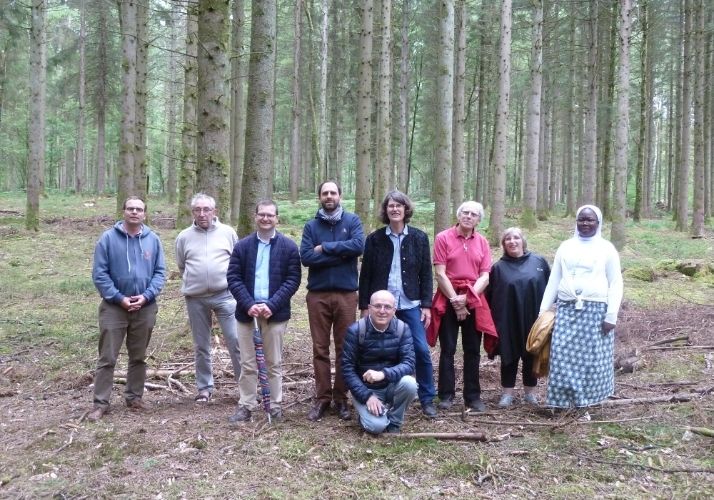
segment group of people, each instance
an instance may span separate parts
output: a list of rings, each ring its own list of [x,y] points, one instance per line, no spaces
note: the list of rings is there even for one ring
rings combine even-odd
[[[457,224],[436,235],[432,254],[427,234],[410,224],[415,206],[406,194],[394,190],[385,196],[380,211],[383,226],[365,237],[359,216],[342,209],[340,185],[328,180],[318,187],[319,210],[304,226],[300,247],[278,231],[278,204],[268,199],[255,205],[255,232],[240,239],[231,227],[217,220],[215,199],[202,193],[192,197],[191,206],[194,222],[176,238],[176,259],[195,347],[196,403],[209,402],[214,389],[211,362],[211,321],[214,313],[220,324],[239,387],[239,401],[230,423],[248,422],[259,407],[258,364],[253,327],[260,329],[267,373],[270,418],[282,419],[282,342],[291,313],[290,303],[301,282],[301,264],[308,268],[306,301],[312,342],[315,396],[306,418],[319,422],[331,408],[343,421],[353,418],[347,395],[349,390],[360,426],[369,433],[400,432],[407,406],[418,397],[423,415],[434,418],[454,404],[456,393],[455,354],[460,330],[463,353],[463,398],[466,409],[485,412],[479,380],[481,343],[489,357],[500,355],[502,392],[498,407],[508,408],[516,402],[514,389],[520,361],[526,403],[538,404],[532,356],[525,350],[527,333],[540,313],[556,306],[546,404],[553,407],[583,407],[598,403],[613,393],[613,332],[622,295],[622,280],[617,250],[601,236],[602,214],[591,204],[577,210],[575,236],[560,245],[551,271],[546,259],[529,251],[524,233],[516,227],[505,230],[501,239],[503,256],[493,265],[488,241],[476,230],[484,215],[482,204],[467,200],[456,210]],[[157,313],[156,297],[164,286],[166,266],[160,240],[145,224],[146,206],[142,199],[131,197],[124,202],[124,218],[101,236],[94,253],[93,280],[103,299],[99,309],[100,340],[94,387],[94,406],[87,419],[98,421],[109,409],[114,369],[120,348],[126,338],[128,369],[124,397],[128,408],[140,410],[148,408],[142,398],[146,367],[144,359]],[[441,347],[436,388],[430,348],[438,340]],[[336,363],[332,377],[331,348]]]

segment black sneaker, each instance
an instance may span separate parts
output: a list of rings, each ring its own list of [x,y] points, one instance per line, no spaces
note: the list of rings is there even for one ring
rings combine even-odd
[[[243,406],[238,406],[238,407],[234,415],[230,416],[228,420],[231,424],[235,423],[250,422],[252,415],[251,411]]]
[[[467,402],[466,405],[467,409],[469,409],[476,412],[485,412],[486,408],[485,404],[480,400],[482,399],[478,399]]]
[[[454,400],[453,396],[447,396],[443,398],[442,398],[439,403],[438,405],[438,409],[443,410],[448,410],[452,407]]]
[[[270,413],[271,421],[276,422],[282,422],[283,420],[283,413],[281,408],[271,408]]]
[[[431,418],[435,418],[439,415],[438,414],[437,410],[433,403],[425,403],[421,405],[422,409],[422,412],[426,417]]]
[[[392,423],[389,423],[384,432],[390,434],[399,434],[402,432],[401,431],[400,427]]]

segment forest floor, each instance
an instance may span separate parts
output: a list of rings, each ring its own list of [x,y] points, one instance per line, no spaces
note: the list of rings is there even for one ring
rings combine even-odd
[[[463,413],[460,399],[452,410],[431,421],[422,416],[417,403],[410,408],[402,435],[376,438],[360,432],[355,421],[342,422],[332,413],[316,424],[305,419],[313,388],[310,340],[302,286],[296,297],[285,343],[285,420],[272,424],[258,411],[250,423],[231,427],[226,420],[235,410],[237,390],[227,355],[217,337],[215,353],[216,394],[208,404],[195,404],[190,333],[185,321],[179,278],[172,273],[160,301],[160,316],[150,346],[151,389],[144,398],[153,408],[142,414],[123,407],[120,384],[116,384],[111,413],[95,424],[85,420],[92,399],[92,371],[96,353],[96,294],[88,277],[93,243],[111,218],[60,217],[44,220],[41,234],[27,233],[0,202],[0,292],[4,309],[0,317],[0,496],[4,498],[356,498],[369,497],[416,498],[448,496],[494,498],[711,498],[714,494],[714,438],[700,434],[700,428],[714,429],[714,307],[709,300],[678,300],[663,308],[660,301],[624,303],[616,334],[617,357],[637,366],[633,373],[617,372],[615,396],[603,405],[589,409],[589,421],[578,413],[553,414],[545,409],[519,404],[509,410],[497,410],[499,395],[498,360],[481,359],[481,382],[487,413]],[[650,284],[652,296],[692,286],[711,299],[711,284],[685,283],[678,273],[664,273]],[[417,437],[416,433],[484,433],[486,441]],[[162,235],[168,257],[175,232],[167,226]],[[546,385],[541,381],[537,392],[543,401]],[[435,370],[438,363],[438,347],[432,351]]]

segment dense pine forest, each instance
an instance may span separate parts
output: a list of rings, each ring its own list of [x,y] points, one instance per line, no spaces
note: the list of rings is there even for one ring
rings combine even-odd
[[[338,179],[364,221],[370,221],[377,201],[392,187],[435,202],[434,230],[449,225],[454,206],[466,199],[482,200],[489,211],[491,240],[503,229],[506,210],[516,210],[522,226],[532,228],[552,215],[572,214],[578,203],[595,202],[613,223],[612,238],[620,249],[626,242],[625,221],[666,213],[675,219],[677,229],[701,238],[712,207],[713,94],[712,3],[702,0],[446,0],[437,2],[408,0],[295,0],[290,2],[229,0],[0,0],[0,190],[27,190],[26,226],[37,230],[43,193],[50,191],[116,195],[118,205],[129,194],[163,196],[176,206],[177,219],[187,221],[186,201],[199,190],[220,199],[221,215],[246,232],[251,228],[248,215],[257,199],[278,195],[292,200],[313,195],[317,183],[326,178]]]

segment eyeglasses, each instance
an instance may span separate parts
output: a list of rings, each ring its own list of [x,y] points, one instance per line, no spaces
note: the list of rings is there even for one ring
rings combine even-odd
[[[271,219],[276,217],[277,216],[276,214],[262,213],[258,213],[256,214],[255,214],[257,218],[266,218]]]
[[[125,211],[130,212],[137,212],[139,213],[144,212],[144,208],[138,207],[127,207],[126,206]]]
[[[379,311],[384,311],[389,312],[393,310],[394,306],[387,304],[369,304],[369,307]]]
[[[205,207],[194,207],[192,210],[193,213],[200,214],[206,214],[211,213],[214,209],[215,208]]]

